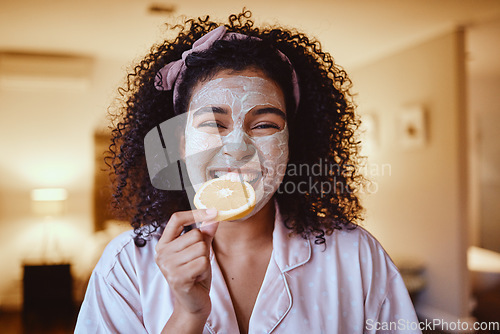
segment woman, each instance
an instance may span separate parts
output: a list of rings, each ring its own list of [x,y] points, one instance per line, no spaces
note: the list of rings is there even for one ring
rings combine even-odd
[[[262,333],[371,333],[390,326],[400,332],[418,332],[415,313],[402,279],[393,263],[378,242],[356,223],[361,219],[361,208],[356,193],[363,182],[355,170],[357,145],[353,136],[358,124],[349,92],[350,82],[347,76],[319,46],[301,34],[282,29],[254,29],[249,12],[231,16],[227,26],[219,26],[207,19],[189,20],[175,41],[159,45],[129,74],[126,88],[121,90],[125,101],[120,120],[114,132],[111,161],[117,180],[116,197],[118,205],[128,210],[135,230],[118,237],[109,244],[92,275],[76,328],[77,333]],[[154,188],[147,172],[143,137],[160,122],[182,118],[183,130],[177,143],[194,191],[204,182],[215,177],[233,177],[232,173],[252,183],[257,195],[256,207],[248,216],[234,221],[215,222],[216,210],[191,210],[189,191],[164,191]],[[202,228],[184,229],[196,222],[203,222]],[[314,164],[327,167],[319,173],[311,168]]]

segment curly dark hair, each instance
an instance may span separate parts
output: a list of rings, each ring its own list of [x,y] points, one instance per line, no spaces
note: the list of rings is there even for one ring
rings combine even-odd
[[[289,161],[287,169],[293,166],[311,166],[319,163],[329,167],[327,173],[305,175],[287,172],[280,187],[274,196],[283,215],[286,227],[304,238],[315,236],[315,244],[325,243],[325,235],[343,227],[355,227],[362,219],[363,210],[357,194],[364,180],[354,167],[358,165],[358,142],[355,134],[360,122],[355,113],[355,107],[350,90],[352,83],[344,70],[333,62],[331,55],[321,50],[320,43],[310,39],[301,33],[280,28],[255,28],[249,11],[245,10],[239,14],[230,16],[226,27],[228,31],[260,38],[262,47],[257,47],[249,39],[217,42],[206,54],[193,54],[185,60],[188,68],[178,90],[188,94],[181,94],[174,112],[172,91],[158,91],[154,84],[156,73],[165,65],[180,58],[183,52],[190,49],[196,40],[219,26],[207,17],[187,20],[183,26],[173,26],[180,31],[175,40],[153,46],[150,52],[128,75],[125,85],[118,89],[120,103],[114,112],[110,111],[115,125],[112,131],[112,141],[106,159],[113,175],[115,207],[122,213],[121,218],[130,220],[136,234],[136,246],[144,246],[148,234],[155,230],[175,212],[191,209],[185,191],[168,191],[155,189],[150,182],[145,159],[144,136],[154,127],[179,113],[185,112],[191,86],[199,80],[205,80],[221,69],[240,70],[255,66],[261,70],[281,87],[284,93],[287,106],[287,119],[289,130]],[[292,96],[291,69],[276,53],[268,50],[279,50],[288,57],[298,77],[300,89],[300,104],[296,106]],[[287,191],[281,187],[291,183],[297,185],[303,182],[310,184],[329,184],[333,186],[328,194],[316,191]]]

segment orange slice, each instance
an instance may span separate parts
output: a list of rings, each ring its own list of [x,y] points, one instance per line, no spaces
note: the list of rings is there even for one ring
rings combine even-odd
[[[219,221],[230,220],[235,220],[244,217],[250,213],[255,206],[256,200],[256,195],[252,186],[247,182],[232,181],[228,179],[220,178],[215,178],[204,183],[200,189],[196,193],[194,199],[194,205],[199,209],[215,208],[219,211],[215,220]]]

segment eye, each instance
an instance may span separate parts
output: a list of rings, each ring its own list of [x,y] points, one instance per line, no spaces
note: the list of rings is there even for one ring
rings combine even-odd
[[[281,130],[280,126],[272,122],[260,122],[250,127],[250,135],[258,137],[271,135]]]
[[[198,127],[205,127],[218,128],[227,129],[227,127],[222,124],[218,123],[220,122],[211,121],[207,121],[198,125]]]
[[[280,127],[278,125],[265,123],[266,124],[259,124],[253,127],[252,130],[259,129],[267,129],[272,128],[280,130]]]

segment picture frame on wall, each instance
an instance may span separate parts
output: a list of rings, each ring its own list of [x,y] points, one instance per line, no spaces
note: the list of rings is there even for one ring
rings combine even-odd
[[[402,109],[400,113],[398,113],[396,122],[397,128],[396,135],[397,133],[397,141],[400,147],[406,150],[409,149],[415,149],[424,147],[427,143],[428,130],[427,125],[426,112],[422,106],[410,106]]]

